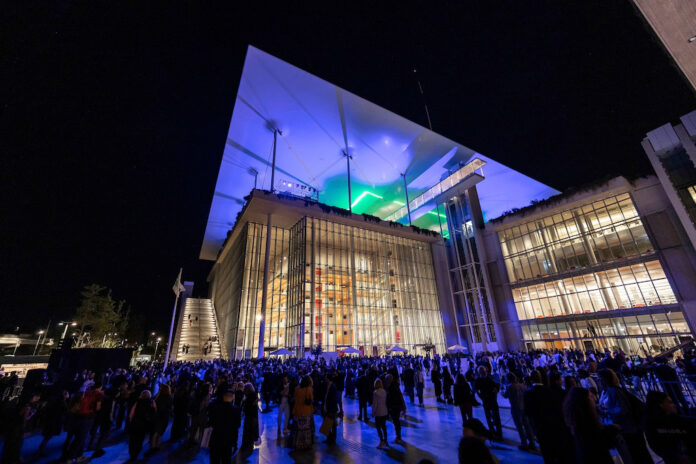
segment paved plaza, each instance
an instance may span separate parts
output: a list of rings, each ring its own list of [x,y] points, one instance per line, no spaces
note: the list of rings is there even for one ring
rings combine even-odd
[[[426,388],[424,407],[412,405],[406,397],[407,406],[406,419],[402,421],[405,446],[393,444],[394,430],[391,423],[387,424],[391,447],[383,451],[376,448],[379,442],[374,422],[365,423],[357,421],[358,399],[344,398],[345,419],[338,429],[337,444],[329,446],[321,442],[326,438],[317,432],[317,442],[312,450],[296,451],[286,446],[285,439],[277,440],[276,409],[269,413],[260,413],[261,444],[249,455],[237,456],[235,463],[390,463],[400,462],[417,464],[422,458],[442,463],[458,463],[457,448],[461,433],[461,417],[457,407],[436,402],[431,388]],[[540,456],[517,450],[518,438],[505,400],[501,398],[501,417],[504,427],[504,442],[494,442],[492,450],[502,463],[528,464],[544,462]],[[198,451],[176,444],[165,443],[159,453],[146,458],[142,452],[140,461],[154,464],[161,463],[208,463],[208,453],[206,449]],[[96,464],[128,461],[127,437],[120,431],[105,449],[106,453],[103,457],[93,460]],[[47,463],[54,462],[60,454],[60,449],[65,437],[64,433],[59,437],[54,437],[49,444],[49,456],[36,462]],[[41,439],[39,433],[25,439],[23,454],[25,461],[29,462]],[[486,424],[481,407],[474,409],[474,415]],[[318,430],[322,418],[315,416]],[[168,430],[163,439],[168,440]],[[146,443],[144,451],[149,449]],[[241,429],[239,436],[241,442]]]

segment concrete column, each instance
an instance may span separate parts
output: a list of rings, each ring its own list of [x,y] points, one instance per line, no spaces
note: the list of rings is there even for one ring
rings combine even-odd
[[[268,283],[269,278],[270,256],[271,235],[272,229],[272,215],[268,214],[267,219],[265,248],[264,265],[264,270],[262,286],[261,318],[260,322],[259,337],[258,351],[257,358],[264,358],[264,346],[265,324],[267,305]]]

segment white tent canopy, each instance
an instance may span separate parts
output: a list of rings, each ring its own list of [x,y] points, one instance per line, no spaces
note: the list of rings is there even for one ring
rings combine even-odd
[[[283,348],[281,348],[270,353],[270,355],[275,356],[281,356],[292,355],[295,354],[291,351],[287,349]]]

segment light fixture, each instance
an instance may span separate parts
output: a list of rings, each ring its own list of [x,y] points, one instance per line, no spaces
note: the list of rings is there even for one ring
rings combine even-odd
[[[696,41],[696,36],[693,36],[689,38],[688,41],[690,43],[692,43]]]

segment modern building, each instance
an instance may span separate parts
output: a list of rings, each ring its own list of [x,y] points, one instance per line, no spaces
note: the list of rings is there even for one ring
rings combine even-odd
[[[230,357],[261,357],[280,347],[302,352],[319,345],[329,352],[350,346],[366,354],[383,353],[397,347],[424,354],[426,347],[441,352],[449,345],[468,342],[463,330],[496,332],[494,307],[478,303],[485,291],[462,280],[470,269],[483,284],[486,273],[475,263],[449,263],[446,237],[460,235],[458,227],[446,214],[444,197],[474,187],[480,221],[559,193],[553,189],[464,146],[250,46],[245,61],[200,256],[215,263],[210,274],[210,294],[217,316],[221,341]],[[460,326],[453,310],[476,296],[478,302],[466,310],[471,322]],[[494,335],[481,341],[481,346],[496,348]]]
[[[320,345],[329,352],[352,346],[367,355],[383,354],[396,345],[417,353],[427,345],[434,345],[436,351],[443,352],[445,345],[442,313],[448,326],[453,327],[452,305],[444,307],[439,302],[447,302],[446,267],[441,271],[438,283],[434,262],[446,262],[443,240],[435,232],[383,221],[373,216],[352,214],[348,211],[289,195],[254,189],[211,273],[211,292],[228,351],[238,358],[254,356],[284,348],[298,352]],[[263,329],[265,335],[262,340],[259,335]]]
[[[629,181],[621,177],[581,191],[563,194],[494,160],[250,46],[246,58],[200,255],[201,259],[215,261],[209,277],[213,317],[223,353],[238,359],[268,355],[283,347],[301,355],[320,345],[328,352],[352,347],[369,356],[401,348],[413,353],[440,352],[457,343],[473,351],[542,348],[620,348],[629,353],[652,353],[679,344],[696,326],[696,257],[674,198],[684,200],[681,183],[671,191],[660,182],[666,177],[676,178],[669,160],[662,175]],[[684,151],[692,150],[694,142],[679,139]],[[652,144],[656,158],[668,153]],[[683,129],[690,135],[690,118]]]
[[[696,3],[683,0],[632,0],[635,6],[670,56],[681,73],[691,85],[692,89],[696,91]]]
[[[494,303],[498,309],[500,327],[509,348],[523,349],[544,348],[609,349],[622,348],[625,352],[647,355],[672,347],[691,337],[696,315],[694,310],[696,269],[693,249],[661,184],[655,175],[630,181],[620,177],[577,192],[558,196],[488,222],[483,233],[486,252],[490,258],[486,266],[489,270]]]

